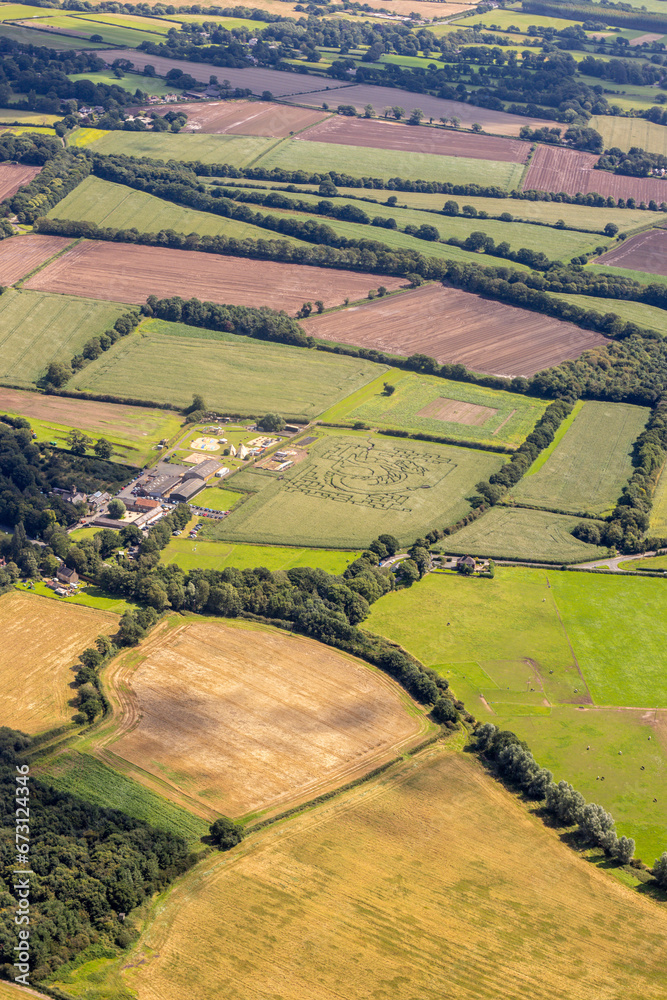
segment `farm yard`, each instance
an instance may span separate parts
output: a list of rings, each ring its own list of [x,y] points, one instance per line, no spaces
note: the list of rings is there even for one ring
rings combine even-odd
[[[72,244],[72,239],[55,236],[32,234],[9,238],[0,242],[0,285],[11,285],[27,275]]]
[[[125,338],[75,376],[71,384],[75,389],[102,394],[167,402],[180,407],[188,406],[195,392],[204,394],[210,406],[250,416],[260,413],[277,411],[292,419],[312,419],[329,406],[358,389],[383,371],[383,367],[369,361],[309,351],[301,348],[254,340],[229,333],[202,330],[179,324],[173,334],[168,333],[171,324],[149,320],[141,326],[138,333]],[[160,364],[166,355],[169,359],[169,365]]]
[[[322,420],[337,423],[343,420],[354,423],[360,420],[373,427],[388,427],[451,437],[460,440],[469,440],[495,446],[518,446],[532,430],[547,406],[544,401],[529,397],[424,375],[419,375],[393,370],[375,380],[334,406],[322,416]],[[394,392],[389,396],[383,387],[388,384],[394,386]]]
[[[547,367],[578,356],[584,351],[607,342],[601,335],[559,320],[455,289],[434,284],[395,296],[305,320],[303,326],[307,333],[319,339],[352,344],[405,356],[417,352],[426,354],[441,362],[462,364],[474,371],[512,376],[531,375]]]
[[[665,612],[664,580],[629,578],[498,566],[494,580],[467,579],[451,574],[431,574],[408,590],[388,594],[375,604],[364,626],[398,643],[448,679],[456,695],[477,718],[511,730],[527,741],[538,762],[553,771],[555,780],[567,779],[591,801],[599,802],[614,815],[620,831],[637,839],[637,855],[650,865],[664,848],[664,829],[667,822],[667,800],[657,792],[667,779],[667,690],[661,670]]]
[[[13,384],[32,385],[42,377],[51,361],[68,362],[92,336],[102,334],[123,312],[122,306],[115,303],[64,296],[58,297],[31,291],[7,289],[0,297],[0,379]]]
[[[598,263],[602,266],[608,265],[667,276],[667,230],[651,230],[631,238],[607,253],[598,258]]]
[[[309,109],[262,101],[250,101],[220,102],[213,101],[202,104],[179,103],[178,110],[189,116],[184,132],[196,131],[203,134],[231,134],[273,137],[285,137],[319,122],[326,116],[326,112],[320,112]],[[166,113],[170,110],[169,106],[158,106],[150,105],[146,110],[154,110],[160,113]]]
[[[70,703],[74,695],[72,665],[78,656],[100,633],[113,634],[117,631],[118,617],[112,614],[83,607],[63,601],[47,600],[30,594],[13,591],[0,596],[0,626],[3,638],[3,683],[0,695],[0,725],[35,734],[69,722],[76,710]]]
[[[30,166],[22,164],[12,164],[2,163],[0,166],[0,202],[14,195],[21,186],[27,184],[39,174],[41,168],[37,166]]]
[[[473,492],[474,483],[500,469],[503,457],[483,451],[444,445],[428,445],[413,441],[394,442],[389,439],[361,433],[325,433],[309,449],[308,458],[280,476],[261,470],[244,470],[233,479],[233,489],[255,493],[224,520],[206,524],[202,530],[203,539],[271,544],[351,548],[366,545],[368,539],[390,531],[403,545],[432,528],[454,523],[471,509],[466,497]]]
[[[430,725],[397,684],[364,663],[312,641],[266,627],[194,620],[184,623],[178,615],[157,630],[143,646],[111,668],[110,682],[120,698],[116,728],[101,740],[104,749],[177,788],[208,813],[211,809],[233,816],[268,811],[306,798],[365,773],[426,732]]]
[[[327,308],[340,305],[347,296],[353,301],[364,297],[381,283],[391,291],[405,284],[404,279],[315,267],[239,258],[200,252],[83,240],[27,282],[26,287],[46,291],[111,299],[121,294],[123,302],[142,304],[151,293],[163,298],[178,295],[229,304],[253,306],[265,305],[277,310],[283,309],[293,314],[307,300],[321,299]]]
[[[291,1000],[313,995],[310,984],[316,978],[319,994],[362,1000],[384,983],[395,1000],[439,1000],[448,994],[466,1000],[494,995],[555,1000],[577,993],[579,1000],[595,1000],[619,990],[630,1000],[660,993],[662,986],[660,942],[667,928],[665,914],[648,900],[631,896],[569,850],[469,756],[453,753],[447,745],[425,752],[389,771],[372,791],[358,787],[314,815],[308,813],[255,835],[230,859],[216,855],[176,884],[124,964],[121,981],[142,1000],[156,994],[169,1000],[186,996],[195,976],[204,994],[242,1000],[257,986]],[[278,910],[283,917],[278,939],[267,917]],[[203,948],[220,956],[214,963],[198,960]],[[540,944],[558,935],[557,952]],[[609,926],[623,927],[622,935],[603,932]],[[308,972],[295,957],[307,954]],[[235,944],[233,957],[225,945],[231,938]]]
[[[658,205],[667,201],[667,180],[655,178],[631,177],[593,169],[598,159],[596,155],[553,146],[538,145],[523,184],[523,191],[536,190],[557,193],[562,192],[572,195],[579,193],[596,193],[605,197],[633,199],[638,203],[654,200]]]
[[[365,120],[336,116],[332,116],[325,121],[306,129],[298,138],[302,140],[375,148],[385,150],[464,157],[524,164],[530,151],[530,144],[516,139],[474,135],[463,132],[428,129],[376,120]]]
[[[544,463],[535,470],[531,469],[508,495],[508,502],[514,501],[560,512],[601,516],[610,513],[632,473],[633,444],[644,428],[650,413],[648,408],[618,403],[586,402],[560,442]]]

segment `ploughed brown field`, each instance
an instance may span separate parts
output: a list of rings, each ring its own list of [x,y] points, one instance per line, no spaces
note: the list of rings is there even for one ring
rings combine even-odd
[[[199,252],[90,241],[82,241],[34,276],[24,287],[38,290],[139,304],[143,303],[151,293],[163,298],[176,295],[224,304],[252,306],[264,305],[294,313],[306,301],[322,300],[327,308],[342,304],[345,298],[360,299],[382,283],[393,291],[405,284],[404,279],[309,266],[255,260]]]
[[[654,230],[637,235],[629,239],[608,253],[601,256],[596,262],[601,265],[607,265],[667,276],[667,230]]]
[[[31,166],[20,164],[0,164],[0,201],[5,199],[14,195],[21,186],[30,182],[40,171],[42,167],[36,166]]]
[[[659,204],[667,199],[667,179],[631,177],[592,169],[599,158],[597,155],[563,148],[539,145],[534,155],[523,185],[523,190],[538,190],[556,193],[563,192],[571,195],[593,193],[615,198],[634,198],[637,204],[654,200]]]
[[[272,629],[204,622],[177,624],[160,630],[140,649],[144,656],[136,667],[136,652],[119,663],[110,679],[123,706],[119,729],[106,746],[112,752],[192,798],[195,809],[220,811],[235,816],[282,806],[286,801],[309,799],[328,786],[345,783],[395,755],[396,748],[412,741],[428,729],[426,721],[394,681],[363,663],[319,643]]]
[[[321,121],[327,113],[288,105],[257,101],[221,102],[179,104],[177,109],[188,115],[188,122],[183,131],[193,131],[209,134],[233,134],[275,137],[283,137]],[[173,105],[159,106],[148,106],[144,109],[164,114],[173,109]]]
[[[0,242],[0,285],[10,285],[16,282],[53,256],[61,251],[71,243],[73,239],[56,236],[32,234],[9,238]]]
[[[525,163],[530,149],[530,144],[517,139],[501,138],[398,124],[380,120],[357,119],[340,116],[333,116],[301,134],[298,138],[304,140],[413,152],[521,163]]]
[[[406,356],[415,353],[424,353],[443,363],[459,363],[477,372],[514,376],[528,376],[564,360],[577,358],[583,351],[608,342],[601,335],[551,317],[480,297],[460,290],[431,285],[419,289],[304,321],[303,328],[313,337],[371,348]]]
[[[432,116],[436,121],[441,117],[458,117],[465,128],[477,122],[488,132],[510,136],[518,136],[521,128],[526,125],[533,127],[556,126],[556,122],[528,118],[504,112],[490,110],[460,102],[392,88],[363,84],[346,87],[333,95],[325,89],[304,91],[302,97],[285,97],[289,102],[319,106],[326,102],[331,108],[341,104],[353,105],[360,112],[370,103],[378,114],[382,114],[385,108],[399,104],[409,113],[415,108],[421,109],[427,118]],[[450,13],[451,5],[447,4],[442,10]],[[221,78],[222,71],[219,67],[216,71]],[[153,61],[152,57],[146,56],[146,62]],[[325,85],[330,88],[334,83],[330,81]]]
[[[648,32],[641,35],[630,40],[628,44],[632,47],[635,47],[645,43],[648,43],[658,41],[663,38],[663,34],[657,33],[652,33]]]
[[[222,67],[206,62],[197,62],[147,54],[134,49],[100,49],[100,57],[110,66],[116,59],[128,59],[137,70],[141,71],[148,64],[154,66],[157,76],[165,76],[173,68],[180,69],[201,83],[208,84],[211,75],[216,75],[221,83],[227,79],[233,87],[248,88],[253,93],[259,95],[266,91],[277,97],[302,94],[322,88],[322,78],[294,73],[289,73],[257,67],[240,68]],[[344,82],[331,79],[326,82],[330,91],[345,86]]]

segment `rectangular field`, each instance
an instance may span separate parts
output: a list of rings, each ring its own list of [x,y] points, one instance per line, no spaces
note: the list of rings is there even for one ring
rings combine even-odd
[[[593,169],[598,157],[593,154],[575,151],[560,147],[538,145],[523,184],[523,190],[538,190],[556,193],[563,192],[571,195],[593,193],[608,197],[629,199],[634,198],[637,203],[655,200],[658,205],[667,201],[667,180],[652,178],[631,177]]]
[[[663,468],[654,495],[650,521],[650,530],[652,534],[662,537],[667,537],[667,476],[664,466]]]
[[[259,136],[229,135],[207,135],[199,133],[169,133],[109,131],[94,143],[93,148],[95,153],[147,157],[160,160],[199,161],[206,163],[228,163],[235,167],[246,167],[275,145],[275,140]]]
[[[76,375],[71,384],[76,390],[169,402],[181,407],[187,405],[195,392],[203,393],[208,405],[224,412],[241,413],[248,416],[277,411],[286,417],[312,419],[329,406],[357,390],[384,370],[373,362],[310,351],[305,349],[180,326],[176,336],[164,335],[171,325],[151,320],[140,327],[140,333],[127,337]],[[199,333],[214,335],[209,340]]]
[[[454,157],[459,156],[478,159],[525,164],[530,148],[530,144],[517,139],[473,135],[466,133],[405,125],[379,120],[354,119],[343,116],[332,116],[327,120],[304,131],[299,138],[303,140],[373,148],[411,153],[415,152]]]
[[[527,124],[533,127],[553,126],[557,123],[472,106],[466,103],[439,98],[392,88],[373,85],[352,85],[334,95],[327,89],[303,91],[304,97],[294,98],[294,103],[305,104],[320,107],[327,102],[331,108],[341,104],[354,105],[358,111],[363,111],[366,104],[371,104],[378,116],[387,108],[399,104],[409,113],[415,108],[421,109],[426,116],[438,120],[442,117],[458,117],[464,127],[470,128],[474,123],[478,123],[488,132],[501,135],[518,136],[521,128]],[[461,27],[466,27],[467,19],[461,22]]]
[[[2,163],[0,166],[0,202],[14,195],[21,186],[28,183],[37,176],[41,168],[38,166],[30,166],[22,164],[12,164]]]
[[[2,676],[3,682],[0,694],[0,724],[31,734],[41,732],[70,721],[76,710],[69,703],[74,696],[72,667],[79,653],[92,644],[99,633],[114,634],[117,629],[118,617],[112,614],[54,600],[46,600],[30,594],[11,591],[0,598],[0,627],[3,638]]]
[[[412,374],[393,369],[336,405],[323,416],[323,420],[337,423],[342,420],[352,422],[361,421],[372,427],[386,427],[445,436],[492,445],[518,446],[532,430],[546,407],[546,402],[529,397],[424,375]],[[389,382],[396,390],[389,396],[383,387]]]
[[[101,334],[114,323],[123,310],[119,304],[79,298],[61,297],[9,288],[0,297],[0,378],[11,383],[26,385],[34,384],[45,372],[50,361],[68,362],[92,336]]]
[[[11,237],[0,242],[0,285],[9,285],[13,284],[63,250],[72,243],[72,238],[44,235],[31,234]]]
[[[203,103],[187,104],[179,103],[178,109],[189,117],[184,132],[196,131],[200,134],[231,134],[280,138],[301,130],[322,120],[326,116],[326,112],[261,101],[249,101],[219,102],[214,101]],[[146,110],[154,110],[161,114],[165,114],[170,110],[170,106],[158,107],[151,105]]]
[[[598,258],[599,265],[603,267],[606,265],[667,276],[667,230],[651,230],[630,238],[609,252]]]
[[[459,363],[474,371],[511,376],[527,376],[567,359],[574,359],[584,351],[607,342],[601,335],[562,321],[500,302],[488,300],[467,292],[434,284],[419,289],[307,320],[302,324],[309,334],[320,339],[374,348],[403,356],[417,352],[426,354],[443,363]]]
[[[510,499],[544,508],[576,514],[606,515],[612,510],[632,472],[632,445],[644,428],[650,412],[648,408],[628,404],[597,402],[586,402],[562,440],[548,459],[535,473],[526,475],[511,492]]]
[[[319,997],[359,1000],[383,995],[394,1000],[486,1000],[497,996],[518,1000],[599,1000],[620,995],[629,1000],[660,996],[662,989],[661,941],[667,931],[667,916],[652,900],[633,895],[568,848],[509,792],[487,775],[473,756],[456,753],[445,745],[403,763],[383,777],[285,825],[259,832],[229,858],[216,855],[178,881],[151,921],[121,973],[124,985],[142,997],[153,995],[176,1000],[187,995],[195,976],[203,996],[245,1000],[260,982],[262,992],[289,1000]],[[200,962],[197,957],[207,948],[220,957],[216,962]],[[279,935],[268,917],[277,912],[282,920]],[[558,936],[558,950],[548,947]],[[225,944],[234,940],[233,955]]]
[[[200,538],[194,541],[182,536],[177,538],[172,538],[161,554],[161,562],[167,565],[174,563],[186,572],[196,568],[222,570],[227,567],[250,569],[262,566],[272,570],[286,570],[296,567],[320,568],[332,574],[342,574],[349,563],[359,556],[359,551],[297,548],[286,546],[262,546],[242,544],[227,544],[217,541],[205,541]]]
[[[269,544],[351,548],[368,544],[370,539],[384,532],[393,533],[403,545],[432,528],[454,523],[471,509],[466,497],[474,491],[474,483],[500,469],[504,457],[478,450],[413,442],[395,442],[391,439],[359,434],[325,434],[309,448],[309,458],[281,474],[246,469],[233,478],[233,488],[256,494],[234,509],[225,520],[213,522],[202,529],[203,538]]]
[[[381,284],[393,291],[405,284],[403,279],[310,266],[246,259],[199,252],[90,241],[82,241],[71,250],[45,268],[27,283],[28,288],[108,299],[120,297],[123,302],[142,304],[151,293],[163,298],[176,295],[227,304],[254,306],[264,305],[294,314],[305,301],[321,299],[327,308],[340,305],[346,297],[353,301],[367,296],[368,291]]]
[[[468,554],[503,559],[527,560],[557,563],[582,563],[606,556],[608,549],[582,542],[572,536],[571,531],[579,521],[578,517],[556,514],[546,511],[495,506],[475,521],[454,534],[446,542],[447,551],[459,554]]]
[[[129,690],[130,697],[118,732],[105,742],[118,757],[163,780],[205,807],[236,817],[262,810],[273,810],[289,801],[312,798],[319,791],[368,771],[428,728],[427,722],[401,689],[383,674],[354,659],[318,643],[268,628],[193,621],[183,624],[175,616],[167,629],[160,629],[141,647],[139,663],[135,653],[121,661],[108,679],[113,688]]]
[[[605,148],[617,147],[627,152],[633,146],[656,154],[667,155],[667,129],[663,126],[641,118],[632,118],[608,116],[594,116],[590,121],[589,126],[596,129],[603,136]]]

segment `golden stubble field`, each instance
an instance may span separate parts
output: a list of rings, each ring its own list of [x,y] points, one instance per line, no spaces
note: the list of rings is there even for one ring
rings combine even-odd
[[[0,597],[0,632],[3,642],[0,672],[0,725],[14,728],[32,735],[69,721],[76,710],[68,703],[76,693],[70,685],[74,678],[71,668],[76,662],[79,653],[92,644],[99,633],[113,634],[117,631],[118,616],[108,612],[12,591]]]
[[[476,759],[439,745],[422,752],[369,784],[359,786],[334,802],[252,836],[231,853],[205,861],[180,881],[154,911],[153,919],[134,951],[124,961],[123,981],[143,1000],[203,1000],[210,997],[249,1000],[499,1000],[665,1000],[664,943],[667,932],[667,910],[637,896],[576,854],[481,769]]]
[[[266,627],[244,627],[216,622],[185,622],[175,616],[137,651],[120,658],[109,672],[107,681],[119,700],[115,724],[99,748],[102,755],[126,768],[128,762],[138,780],[161,782],[163,794],[189,797],[189,807],[200,814],[221,813],[238,817],[312,798],[326,788],[350,781],[397,754],[397,749],[417,740],[429,727],[427,720],[400,688],[382,673],[317,642]]]

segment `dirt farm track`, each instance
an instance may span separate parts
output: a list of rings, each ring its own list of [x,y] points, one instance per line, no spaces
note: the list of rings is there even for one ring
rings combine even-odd
[[[30,234],[3,240],[0,244],[0,285],[10,285],[16,282],[72,243],[72,239],[48,235]]]
[[[593,169],[599,156],[558,147],[551,147],[538,145],[523,185],[523,190],[538,190],[556,193],[563,192],[571,195],[593,193],[615,198],[634,198],[637,204],[654,200],[659,204],[667,201],[667,179],[631,177]]]
[[[307,300],[321,299],[327,308],[339,305],[347,298],[358,300],[382,284],[393,291],[405,284],[405,279],[383,277],[369,274],[171,249],[89,241],[82,241],[35,275],[24,287],[31,289],[140,304],[152,293],[160,297],[179,296],[235,305],[255,306],[264,305],[294,313]],[[2,275],[0,256],[0,281]]]
[[[498,375],[528,376],[564,360],[577,358],[583,351],[608,342],[599,334],[553,318],[452,288],[432,285],[420,289],[303,321],[304,330],[313,337],[372,348],[406,356],[415,352],[424,353],[443,363],[460,363],[474,371]]]
[[[667,230],[652,230],[638,235],[629,239],[606,254],[597,259],[597,263],[601,265],[607,265],[667,276]]]
[[[474,135],[463,132],[428,129],[376,120],[363,120],[338,116],[334,116],[302,133],[298,138],[304,140],[431,154],[466,157],[525,164],[531,145],[518,139]]]

